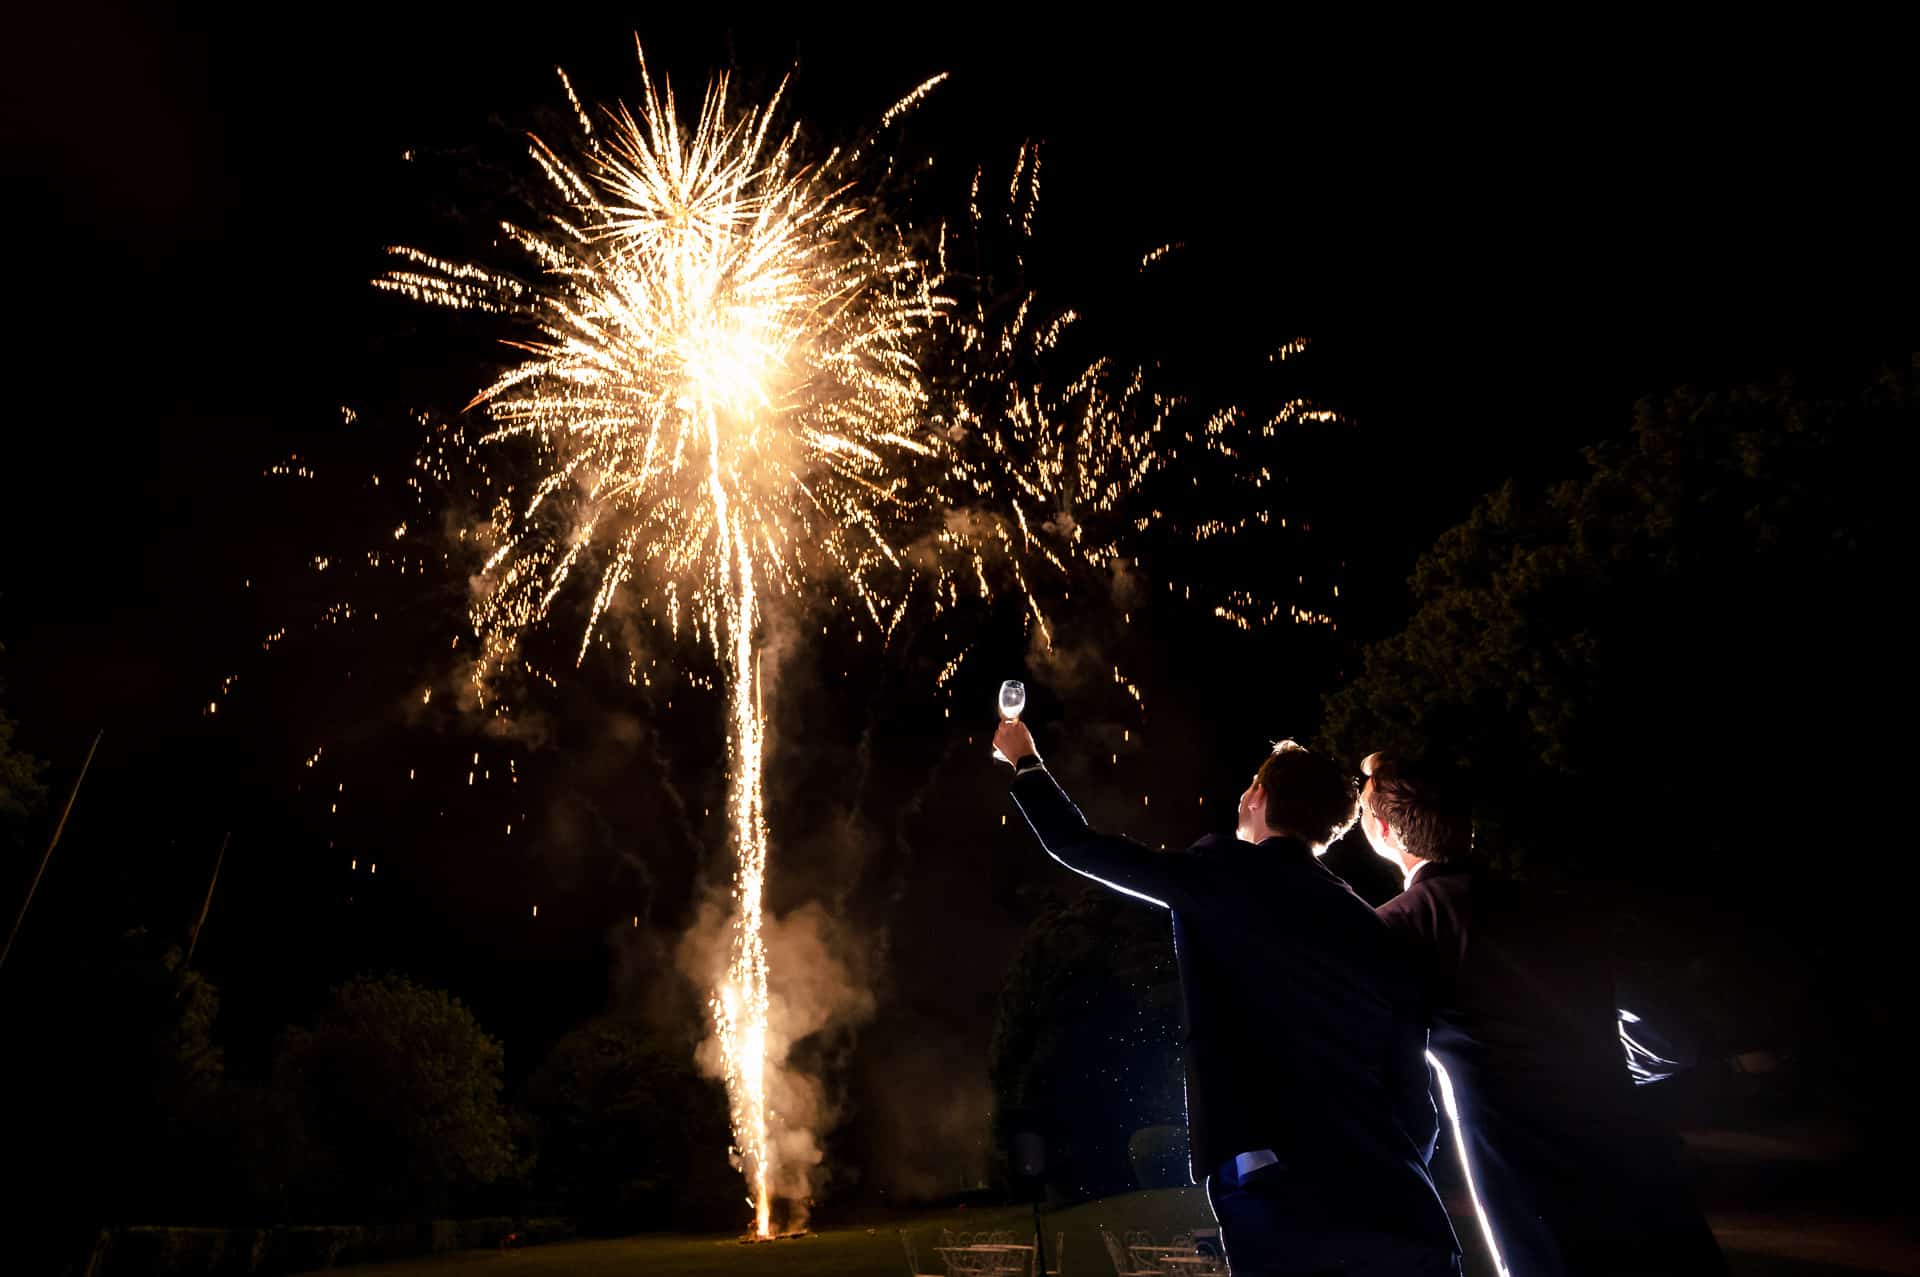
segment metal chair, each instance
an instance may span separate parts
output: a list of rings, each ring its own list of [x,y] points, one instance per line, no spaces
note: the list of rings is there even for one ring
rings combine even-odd
[[[916,1250],[907,1231],[902,1229],[897,1232],[906,1255],[909,1277],[939,1277],[921,1266]]]
[[[1026,1277],[1025,1270],[1030,1264],[1030,1251],[1025,1253],[1029,1257],[1016,1262],[1009,1254],[990,1251],[969,1251],[970,1247],[994,1245],[993,1234],[987,1231],[956,1231],[943,1228],[940,1255],[949,1277],[1009,1277],[1013,1274]]]
[[[1018,1246],[1023,1247],[1022,1251],[988,1256],[986,1269],[993,1274],[1012,1274],[1018,1277],[1033,1277],[1032,1271],[1035,1261],[1035,1251],[1028,1243],[1028,1239],[1011,1229],[984,1230],[977,1234],[977,1244],[1009,1247]]]
[[[1123,1243],[1111,1230],[1102,1227],[1098,1231],[1115,1270],[1116,1277],[1164,1277],[1158,1269],[1140,1267],[1127,1244]]]
[[[1063,1258],[1066,1233],[1060,1230],[1056,1235],[1054,1244],[1047,1256],[1049,1263],[1039,1277],[1060,1277],[1063,1270]]]

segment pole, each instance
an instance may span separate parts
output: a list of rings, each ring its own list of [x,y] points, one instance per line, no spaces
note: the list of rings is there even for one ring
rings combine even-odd
[[[202,908],[190,933],[189,943],[182,966],[183,970],[190,966],[199,935],[208,915],[220,871],[231,837],[229,830],[223,837],[216,860]]]
[[[0,948],[0,967],[4,966],[19,933],[23,921],[54,851],[63,833],[81,785],[84,781],[105,730],[101,728],[94,739],[40,863],[20,908],[4,948]]]

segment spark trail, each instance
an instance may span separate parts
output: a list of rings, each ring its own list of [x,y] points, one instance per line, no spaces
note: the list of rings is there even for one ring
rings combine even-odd
[[[728,978],[710,1002],[725,1061],[738,1161],[750,1185],[756,1233],[770,1233],[773,1179],[767,1093],[768,963],[761,931],[767,858],[756,640],[763,592],[804,590],[814,572],[830,567],[870,600],[869,575],[898,559],[881,523],[886,507],[911,500],[897,457],[921,458],[926,400],[914,358],[941,305],[929,273],[900,242],[873,229],[839,155],[802,163],[797,126],[774,132],[779,94],[763,108],[730,111],[726,79],[713,82],[691,127],[682,126],[670,86],[657,91],[641,59],[642,109],[611,108],[591,117],[573,96],[579,135],[568,153],[533,138],[530,150],[555,203],[544,223],[500,227],[533,264],[533,278],[397,247],[400,264],[375,284],[431,304],[491,310],[534,329],[513,343],[526,356],[473,398],[492,420],[478,448],[523,442],[537,458],[539,476],[522,500],[500,500],[482,537],[490,548],[470,616],[481,650],[472,675],[483,699],[491,678],[516,657],[519,633],[547,620],[570,577],[590,572],[593,592],[578,654],[582,657],[616,593],[632,582],[677,633],[683,614],[717,657],[728,705],[729,813],[736,913]]]

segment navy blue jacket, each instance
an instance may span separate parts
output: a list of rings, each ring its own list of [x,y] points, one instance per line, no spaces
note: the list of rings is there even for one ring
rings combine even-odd
[[[1012,798],[1049,854],[1076,872],[1171,911],[1183,999],[1184,1054],[1192,1170],[1197,1183],[1240,1152],[1271,1148],[1286,1166],[1311,1178],[1353,1213],[1341,1222],[1455,1246],[1453,1231],[1427,1173],[1438,1121],[1428,1089],[1423,1011],[1413,975],[1376,914],[1298,840],[1277,837],[1256,845],[1216,834],[1181,853],[1156,852],[1128,839],[1096,833],[1044,767],[1025,765],[1013,779]]]
[[[1577,899],[1514,881],[1473,860],[1421,865],[1407,891],[1380,907],[1379,914],[1402,942],[1418,970],[1431,1025],[1431,1047],[1450,1077],[1477,1193],[1510,1271],[1519,1277],[1725,1273],[1723,1259],[1680,1169],[1677,1139],[1647,1119],[1635,1101],[1619,1034],[1606,921]]]

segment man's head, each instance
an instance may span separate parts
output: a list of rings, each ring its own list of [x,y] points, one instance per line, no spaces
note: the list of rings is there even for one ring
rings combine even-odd
[[[1291,836],[1306,844],[1319,855],[1351,827],[1356,815],[1356,784],[1351,774],[1330,758],[1309,751],[1290,739],[1276,744],[1239,800],[1237,836],[1256,843],[1275,836]]]
[[[1461,785],[1443,769],[1378,751],[1362,761],[1362,773],[1367,777],[1360,804],[1362,830],[1376,853],[1409,873],[1418,862],[1441,862],[1466,856],[1472,849],[1471,806]]]

